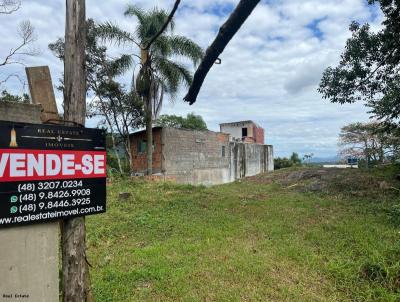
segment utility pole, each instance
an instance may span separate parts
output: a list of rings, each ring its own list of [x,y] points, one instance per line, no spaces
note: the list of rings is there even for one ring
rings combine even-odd
[[[77,123],[83,126],[85,124],[86,104],[86,85],[85,62],[86,31],[85,8],[85,0],[66,0],[66,18],[65,41],[64,82],[64,120]],[[88,272],[86,260],[86,242],[85,217],[78,217],[64,220],[62,230],[63,299],[64,302],[85,302],[88,296],[87,289]]]

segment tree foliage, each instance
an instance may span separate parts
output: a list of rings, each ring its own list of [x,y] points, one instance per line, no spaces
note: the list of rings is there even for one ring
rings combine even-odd
[[[341,128],[341,131],[339,135],[339,145],[341,149],[340,154],[343,157],[355,157],[365,160],[368,166],[372,163],[383,163],[386,159],[393,160],[399,157],[400,143],[399,129],[394,132],[388,132],[386,127],[385,127],[380,123],[376,122],[362,123],[358,122],[356,123],[352,123]]]
[[[190,113],[185,117],[174,115],[161,115],[156,121],[156,125],[158,126],[167,127],[171,127],[184,129],[197,130],[207,130],[207,126],[205,122],[201,116],[199,115],[195,115],[194,113]]]
[[[298,154],[299,153],[293,152],[290,158],[290,161],[295,165],[301,165],[301,161],[302,162]]]
[[[97,26],[93,20],[89,19],[87,23],[86,67],[87,88],[89,94],[93,95],[92,101],[88,104],[87,113],[87,117],[100,117],[99,126],[104,126],[110,131],[115,151],[115,155],[119,163],[120,172],[122,173],[123,169],[116,150],[116,145],[121,143],[125,146],[126,156],[131,164],[131,156],[129,136],[131,131],[143,125],[143,105],[137,95],[116,81],[116,78],[132,66],[133,62],[131,56],[125,55],[115,58],[110,58],[107,54],[107,48],[98,43]],[[54,43],[49,44],[50,49],[60,60],[64,60],[64,40],[60,38]],[[61,84],[58,88],[63,91],[63,84],[61,79]]]
[[[118,45],[132,47],[136,48],[139,52],[132,55],[133,57],[140,58],[140,68],[138,72],[133,75],[134,82],[132,83],[137,93],[141,96],[150,96],[152,104],[152,109],[154,119],[160,111],[164,93],[168,94],[174,99],[181,83],[190,86],[192,79],[192,74],[185,65],[174,60],[178,57],[184,57],[190,59],[195,66],[201,59],[203,55],[203,50],[194,42],[186,37],[173,34],[175,23],[172,18],[167,28],[157,38],[151,45],[148,44],[163,26],[168,18],[168,13],[164,10],[156,8],[150,11],[146,11],[136,6],[129,5],[123,15],[130,17],[135,17],[138,22],[136,28],[131,32],[124,31],[114,24],[109,22],[99,25],[98,34],[105,40],[112,41]]]
[[[305,154],[303,157],[303,161],[309,164],[310,164],[313,157],[314,157],[314,153],[307,153],[309,154]]]
[[[384,15],[383,28],[377,32],[373,32],[369,24],[361,25],[354,21],[350,26],[351,36],[347,43],[338,66],[327,68],[323,74],[320,84],[319,91],[324,97],[335,103],[351,103],[362,100],[371,108],[370,113],[379,120],[389,123],[398,122],[400,114],[400,5],[399,0],[369,0],[370,5],[378,3]]]
[[[14,95],[10,93],[6,90],[3,90],[0,95],[0,102],[4,102],[23,103],[30,103],[30,99],[28,94],[24,93],[21,97],[21,95]]]
[[[289,158],[285,157],[278,157],[274,159],[274,167],[275,169],[279,169],[291,167],[296,166],[301,166],[302,162],[298,154],[299,153],[293,152]]]
[[[142,101],[145,114],[146,130],[147,141],[152,141],[152,130],[153,120],[157,118],[161,110],[165,94],[167,94],[174,100],[181,84],[185,84],[188,88],[192,82],[192,74],[186,65],[176,60],[178,58],[184,58],[188,59],[195,65],[203,58],[203,50],[194,42],[186,37],[175,35],[173,31],[175,25],[173,16],[180,2],[176,0],[174,7],[169,15],[165,10],[156,8],[146,11],[137,6],[129,5],[124,14],[127,17],[134,17],[137,21],[132,31],[126,31],[111,22],[107,22],[100,25],[97,32],[103,40],[113,42],[118,45],[125,46],[138,50],[132,56],[140,59],[140,67],[138,71],[133,70],[132,83],[132,89]],[[152,174],[152,148],[147,148],[147,174]]]

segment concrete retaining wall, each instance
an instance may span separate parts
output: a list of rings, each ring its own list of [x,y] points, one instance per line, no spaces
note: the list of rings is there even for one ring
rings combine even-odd
[[[252,144],[240,143],[231,143],[230,146],[230,182],[244,177],[257,175],[258,174],[274,170],[273,157],[273,146],[269,145]]]

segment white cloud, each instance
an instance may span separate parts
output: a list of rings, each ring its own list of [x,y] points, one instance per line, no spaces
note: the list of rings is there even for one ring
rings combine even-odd
[[[367,120],[366,108],[359,104],[341,106],[322,99],[316,90],[323,70],[328,66],[337,64],[346,40],[349,36],[348,25],[353,19],[363,22],[373,19],[373,11],[367,7],[365,0],[277,0],[273,1],[262,1],[221,56],[222,64],[214,66],[208,76],[201,91],[197,102],[192,106],[180,101],[185,92],[183,88],[175,105],[165,104],[164,113],[183,114],[194,111],[203,116],[211,129],[217,130],[220,122],[252,119],[265,126],[267,142],[273,144],[278,155],[286,155],[294,151],[302,153],[313,152],[317,157],[335,155],[336,151],[337,135],[341,126],[349,122]],[[0,34],[2,38],[2,46],[0,50],[0,58],[4,57],[7,51],[18,43],[15,33],[17,23],[29,18],[36,28],[38,36],[37,44],[43,52],[38,57],[26,58],[25,63],[29,65],[49,65],[56,84],[64,66],[46,49],[48,44],[64,34],[65,3],[61,1],[39,0],[25,0],[21,9],[11,16],[0,16]],[[188,36],[204,47],[208,46],[214,38],[220,25],[224,22],[230,10],[239,0],[195,0],[182,3],[176,18],[176,33]],[[100,1],[87,0],[87,17],[100,21],[111,20],[127,30],[133,31],[136,23],[133,18],[124,18],[123,12],[127,4],[127,0]],[[157,6],[170,9],[174,1],[137,0],[133,2],[147,9]],[[0,75],[16,71],[23,74],[23,70],[19,65],[0,69]],[[376,18],[373,22],[373,28],[378,28],[381,15],[377,14]],[[127,50],[113,48],[113,53],[120,53]],[[19,89],[16,83],[10,83],[10,88]],[[128,83],[131,76],[127,74],[124,80]],[[320,36],[314,31],[318,29]],[[62,96],[56,95],[60,101]],[[314,30],[310,24],[314,24]]]

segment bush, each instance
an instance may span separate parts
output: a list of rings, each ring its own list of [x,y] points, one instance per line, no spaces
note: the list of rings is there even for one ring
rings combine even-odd
[[[400,226],[400,204],[395,204],[397,205],[394,205],[390,208],[388,210],[388,215],[392,223],[393,223],[398,226]]]
[[[301,166],[301,160],[298,155],[297,153],[293,152],[290,158],[283,157],[281,158],[279,157],[274,159],[274,167],[275,169],[279,169],[286,168],[294,166]]]
[[[111,176],[116,174],[120,174],[119,166],[118,165],[118,161],[116,157],[109,153],[107,153],[107,172],[108,176]],[[123,171],[125,175],[129,175],[130,172],[129,163],[125,158],[120,158]]]
[[[277,169],[287,168],[293,166],[293,162],[289,159],[285,157],[281,158],[279,157],[274,159],[274,168]]]

